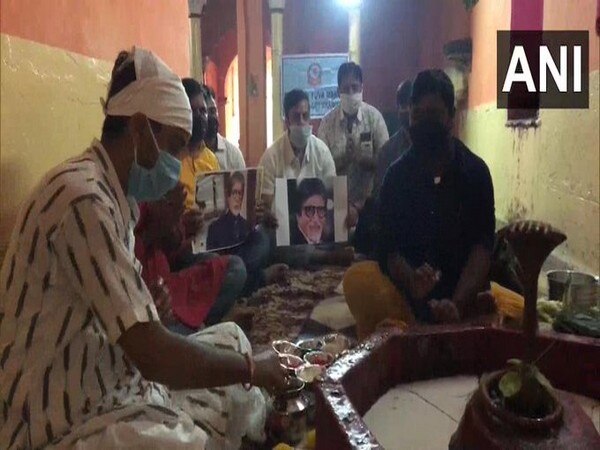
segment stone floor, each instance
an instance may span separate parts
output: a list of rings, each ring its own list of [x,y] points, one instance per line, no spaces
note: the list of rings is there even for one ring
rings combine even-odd
[[[365,422],[378,440],[386,450],[405,449],[429,450],[446,448],[451,436],[457,428],[467,402],[478,383],[477,378],[473,376],[459,376],[446,378],[416,382],[397,386],[380,398],[364,417]],[[600,432],[600,401],[576,395],[577,399]]]
[[[414,449],[429,450],[447,448],[450,437],[457,427],[467,402],[470,396],[477,386],[477,378],[473,376],[461,376],[448,378],[417,382],[398,386],[387,392],[367,413],[364,418],[365,422],[378,440],[388,450],[401,449]]]

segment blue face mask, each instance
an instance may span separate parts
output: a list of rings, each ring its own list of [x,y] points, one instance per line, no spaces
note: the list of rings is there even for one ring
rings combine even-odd
[[[166,152],[161,150],[155,165],[150,169],[142,168],[137,162],[137,155],[133,162],[129,174],[127,195],[133,197],[137,202],[154,201],[158,200],[175,187],[179,180],[181,169],[181,162],[176,158]]]

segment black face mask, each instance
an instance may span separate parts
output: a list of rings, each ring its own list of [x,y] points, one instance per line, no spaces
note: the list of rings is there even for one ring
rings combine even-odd
[[[192,131],[190,139],[190,144],[195,145],[199,144],[205,138],[206,132],[206,121],[200,117],[194,114],[193,118],[193,122]]]
[[[214,138],[217,134],[219,130],[219,122],[217,117],[212,115],[208,117],[208,118],[206,134],[206,139],[210,140]]]
[[[409,129],[411,140],[414,146],[421,151],[430,155],[431,156],[437,156],[443,153],[448,148],[450,131],[439,121],[425,120],[412,125]]]

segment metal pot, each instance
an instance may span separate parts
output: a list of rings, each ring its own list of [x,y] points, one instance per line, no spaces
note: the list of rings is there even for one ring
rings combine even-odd
[[[596,305],[600,302],[600,284],[598,278],[586,273],[566,270],[555,270],[547,273],[547,277],[549,289],[549,299],[563,301],[567,307],[579,309],[588,309]]]
[[[288,388],[283,392],[277,394],[273,400],[273,408],[269,416],[268,425],[269,433],[274,442],[284,442],[291,445],[295,445],[301,441],[308,430],[307,419],[309,400],[304,392],[305,384],[301,381],[295,378],[290,378],[288,382]]]

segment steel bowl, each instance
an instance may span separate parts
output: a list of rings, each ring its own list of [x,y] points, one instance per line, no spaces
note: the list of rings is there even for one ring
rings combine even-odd
[[[280,354],[279,359],[280,365],[284,368],[288,375],[295,376],[295,370],[300,367],[304,364],[304,360],[297,356],[289,354]]]
[[[352,343],[349,338],[339,333],[334,333],[327,335],[322,338],[324,344],[321,350],[330,353],[335,357],[339,355],[352,347]]]
[[[280,355],[284,354],[288,354],[300,357],[302,356],[303,352],[298,346],[291,342],[284,340],[277,340],[272,342],[272,347],[277,354]]]
[[[311,338],[309,339],[305,339],[298,341],[296,345],[304,352],[308,352],[321,350],[324,344],[320,338]]]
[[[335,358],[333,354],[323,351],[312,351],[304,355],[304,360],[308,363],[312,365],[316,365],[324,367],[327,367],[332,364]]]
[[[305,383],[310,386],[314,382],[319,380],[325,372],[326,368],[321,365],[312,364],[308,363],[296,369],[296,377],[301,381]]]
[[[307,431],[307,425],[309,402],[304,392],[305,383],[295,378],[288,378],[286,387],[283,391],[276,393],[273,402],[273,407],[269,414],[267,425],[269,435],[276,442],[283,442],[294,445],[301,441]]]
[[[549,288],[548,297],[552,300],[563,301],[567,307],[580,308],[586,309],[600,304],[600,283],[598,277],[586,273],[567,270],[555,270],[547,273],[548,286]]]

